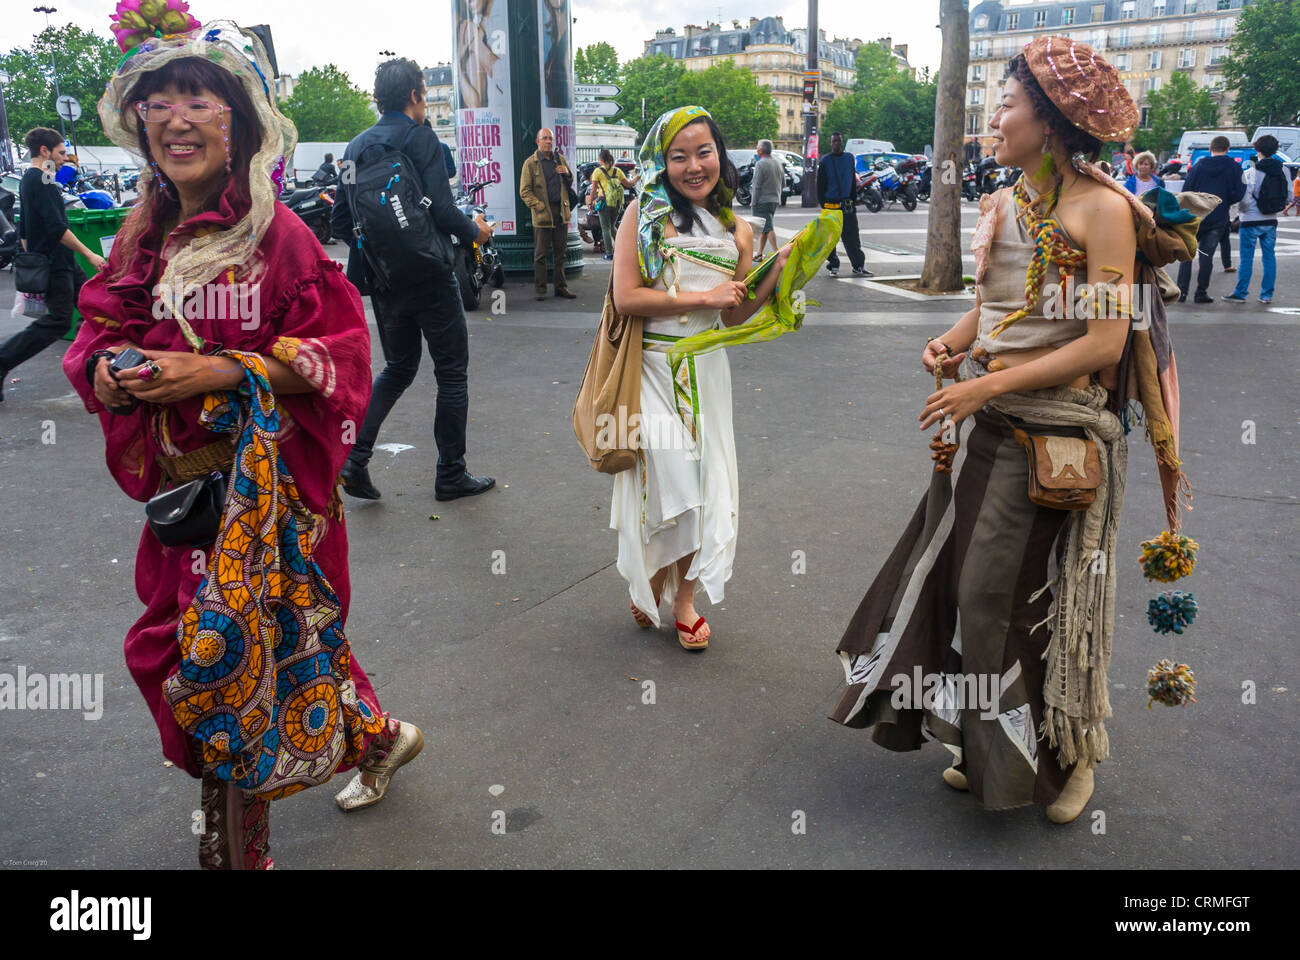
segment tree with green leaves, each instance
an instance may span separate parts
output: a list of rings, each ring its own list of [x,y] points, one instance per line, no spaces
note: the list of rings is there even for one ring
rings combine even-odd
[[[298,130],[299,140],[305,142],[333,142],[348,141],[374,123],[375,115],[370,106],[372,97],[352,83],[348,75],[332,63],[304,71],[296,80],[292,95],[281,104],[282,112],[293,121]]]
[[[899,72],[899,66],[892,53],[877,43],[868,43],[861,46],[855,56],[855,69],[854,92],[870,97],[878,85]]]
[[[599,42],[588,46],[578,49],[574,57],[575,78],[577,83],[594,84],[618,84],[621,73],[617,53],[608,42]]]
[[[1176,71],[1167,85],[1148,94],[1148,127],[1135,132],[1133,143],[1137,150],[1150,150],[1156,153],[1172,150],[1184,130],[1214,128],[1219,122],[1219,109],[1210,91],[1198,88],[1184,72]]]
[[[752,145],[760,139],[777,137],[779,127],[778,109],[767,88],[758,84],[754,75],[748,68],[737,66],[732,58],[727,58],[701,71],[686,71],[678,86],[679,104],[698,104],[709,111],[727,143],[736,147]]]
[[[639,139],[643,138],[660,113],[686,103],[679,96],[678,87],[686,71],[681,63],[663,54],[657,54],[652,57],[635,59],[624,64],[620,92],[616,100],[622,109],[621,117],[637,130]],[[642,117],[642,101],[643,97],[645,101],[644,123]]]
[[[1234,93],[1233,112],[1239,124],[1252,128],[1261,125],[1294,125],[1300,112],[1300,3],[1294,0],[1259,0],[1242,9],[1223,69],[1227,85]]]
[[[62,129],[55,106],[56,95],[51,63],[51,53],[57,73],[59,94],[75,96],[82,108],[82,118],[69,128],[79,145],[108,145],[110,141],[101,128],[96,112],[98,101],[123,54],[114,41],[69,23],[61,28],[48,27],[34,37],[31,46],[14,48],[0,58],[0,65],[10,76],[4,95],[11,136],[20,144],[27,130],[39,126]]]
[[[870,136],[892,142],[899,151],[920,154],[926,145],[933,142],[937,91],[937,83],[925,73],[919,81],[909,73],[900,70],[880,84],[873,98],[875,119]]]
[[[874,110],[871,100],[867,94],[854,92],[834,99],[827,108],[823,125],[823,129],[830,132],[844,132],[846,137],[876,135],[868,132],[874,129]]]

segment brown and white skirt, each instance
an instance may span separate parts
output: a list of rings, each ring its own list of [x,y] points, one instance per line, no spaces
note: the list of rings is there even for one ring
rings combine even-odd
[[[871,728],[874,742],[893,751],[916,750],[929,738],[940,741],[953,753],[974,794],[988,810],[1054,802],[1070,774],[1038,733],[1043,713],[1044,652],[1048,639],[1047,617],[1052,593],[1042,589],[1054,576],[1066,511],[1037,506],[1028,499],[1028,458],[999,414],[984,408],[958,425],[959,448],[952,458],[952,473],[937,472],[901,538],[858,607],[837,649],[844,665],[847,684],[829,718],[848,727]],[[1020,423],[1025,432],[1083,436],[1082,430]]]

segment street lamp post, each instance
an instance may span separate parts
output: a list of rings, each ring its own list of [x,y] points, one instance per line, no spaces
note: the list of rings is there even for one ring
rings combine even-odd
[[[819,207],[822,199],[817,194],[817,168],[821,151],[820,144],[816,150],[817,158],[812,157],[814,139],[818,134],[819,74],[819,47],[818,0],[808,0],[807,54],[804,87],[803,114],[804,128],[804,173],[802,178],[801,205],[806,208]]]
[[[58,114],[57,104],[58,100],[61,96],[57,73],[57,66],[54,55],[54,49],[52,44],[50,53],[51,59],[52,75],[55,87],[56,95],[56,114]],[[38,6],[33,8],[33,12],[42,13],[45,15],[47,30],[50,25],[49,20],[49,16],[57,12],[57,8],[44,6]],[[62,115],[59,113],[60,126],[60,130],[66,138],[66,129]]]

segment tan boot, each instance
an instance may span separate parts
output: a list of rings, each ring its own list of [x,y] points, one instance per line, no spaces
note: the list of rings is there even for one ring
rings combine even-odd
[[[1053,823],[1064,824],[1072,822],[1083,812],[1094,791],[1094,772],[1092,767],[1077,766],[1056,800],[1047,807],[1047,816]]]
[[[945,783],[952,788],[959,791],[969,791],[969,785],[966,776],[954,766],[944,769],[942,776]]]

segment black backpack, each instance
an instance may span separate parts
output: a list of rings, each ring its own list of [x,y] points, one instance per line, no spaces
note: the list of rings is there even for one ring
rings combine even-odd
[[[355,243],[372,273],[375,286],[381,290],[390,290],[400,283],[431,277],[445,277],[451,272],[454,255],[449,240],[437,226],[429,212],[431,201],[425,193],[418,172],[402,148],[417,127],[411,127],[397,147],[387,141],[371,144],[357,157],[355,182],[347,186]]]
[[[1279,163],[1268,170],[1256,196],[1256,203],[1260,212],[1266,214],[1275,214],[1281,212],[1286,207],[1288,200],[1287,182]]]

